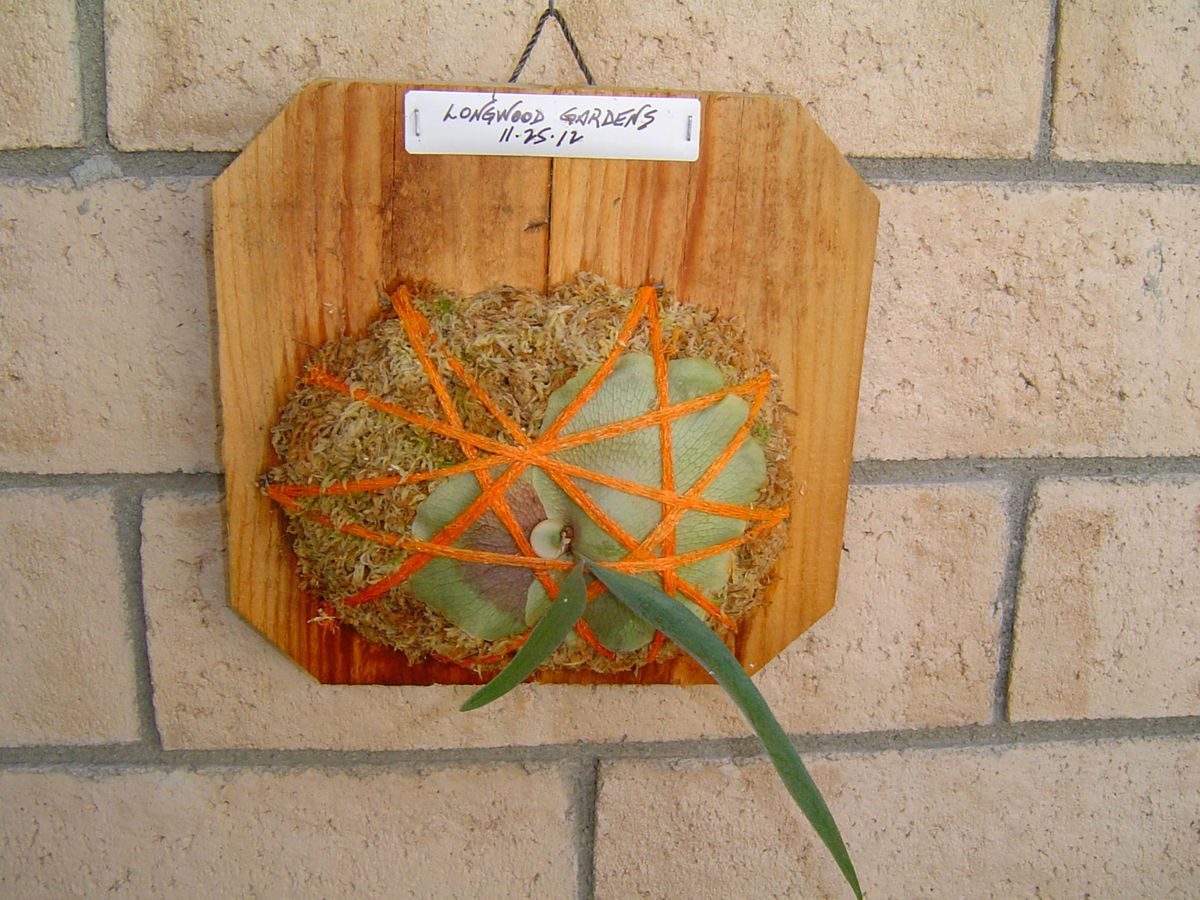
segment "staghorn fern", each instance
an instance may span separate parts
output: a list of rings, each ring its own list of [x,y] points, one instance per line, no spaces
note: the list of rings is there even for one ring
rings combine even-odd
[[[508,566],[463,563],[441,557],[430,562],[409,581],[416,597],[474,636],[493,640],[521,632],[538,622],[550,604],[546,591],[529,571]],[[547,474],[535,468],[522,475],[505,496],[541,556],[554,557],[567,547],[567,555],[603,562],[620,561],[628,552],[582,510]],[[749,415],[749,406],[741,397],[727,396],[714,405],[676,420],[671,430],[676,491],[688,490],[721,453]],[[560,433],[564,436],[637,416],[657,407],[653,359],[642,353],[625,353],[599,390]],[[661,436],[653,426],[550,454],[596,473],[661,488]],[[633,651],[651,642],[655,630],[606,591],[587,607],[584,618],[602,644],[614,651]],[[767,479],[762,447],[749,437],[703,494],[706,499],[740,505],[752,503]],[[428,540],[469,506],[481,492],[476,475],[468,473],[445,479],[419,507],[413,527],[416,538]],[[661,522],[660,503],[580,479],[577,483],[604,512],[639,542]],[[742,535],[746,521],[692,510],[683,515],[676,529],[676,553],[703,549]],[[676,359],[668,364],[669,402],[678,403],[718,391],[726,385],[717,367],[700,359]],[[728,551],[678,569],[679,576],[710,596],[725,589],[731,569],[731,555]],[[494,513],[487,513],[455,543],[459,547],[512,554],[518,549]],[[578,395],[597,369],[584,369],[550,396],[542,430]]]

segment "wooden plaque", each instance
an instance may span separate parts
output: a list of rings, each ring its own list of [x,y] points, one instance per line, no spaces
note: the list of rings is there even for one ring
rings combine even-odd
[[[506,283],[542,291],[587,269],[627,288],[658,281],[686,300],[738,314],[780,370],[785,404],[796,412],[789,545],[766,604],[742,625],[733,647],[743,665],[754,673],[831,608],[835,599],[879,202],[795,98],[702,92],[701,151],[695,163],[501,157],[408,155],[403,146],[403,94],[421,85],[326,81],[305,87],[215,182],[213,196],[231,603],[246,619],[323,683],[478,683],[471,671],[444,662],[409,666],[401,654],[367,642],[347,626],[334,631],[310,623],[317,603],[299,588],[282,512],[257,490],[256,478],[274,464],[269,433],[313,346],[347,333],[361,333],[377,314],[378,287],[398,277],[426,280],[467,293]],[[576,672],[545,672],[543,681],[689,684],[711,681],[692,661],[683,658],[616,675]],[[680,94],[656,91],[598,91],[588,93]]]

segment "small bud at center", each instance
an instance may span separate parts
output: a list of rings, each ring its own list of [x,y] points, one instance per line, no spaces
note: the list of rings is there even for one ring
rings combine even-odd
[[[534,526],[530,534],[530,543],[534,551],[539,557],[547,559],[555,559],[563,555],[570,543],[570,539],[566,523],[560,519],[546,519]]]

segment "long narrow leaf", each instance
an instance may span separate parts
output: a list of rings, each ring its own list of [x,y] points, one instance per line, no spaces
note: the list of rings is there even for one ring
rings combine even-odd
[[[557,598],[534,627],[526,641],[506,667],[471,697],[460,707],[461,711],[473,710],[501,697],[523,681],[560,646],[582,615],[586,607],[586,588],[582,563],[575,566],[563,581]]]
[[[723,642],[687,608],[657,588],[637,578],[589,563],[588,567],[616,598],[636,615],[662,632],[701,664],[727,692],[753,727],[789,792],[829,850],[855,894],[861,900],[862,894],[854,868],[832,815],[793,746],[755,685]]]

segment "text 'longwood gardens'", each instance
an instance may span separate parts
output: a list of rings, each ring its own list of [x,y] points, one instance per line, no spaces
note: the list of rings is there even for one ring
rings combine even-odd
[[[628,96],[537,94],[528,93],[427,90],[410,90],[404,95],[405,151],[414,154],[487,155],[695,161],[699,154],[701,109],[697,98]]]

